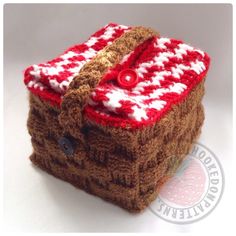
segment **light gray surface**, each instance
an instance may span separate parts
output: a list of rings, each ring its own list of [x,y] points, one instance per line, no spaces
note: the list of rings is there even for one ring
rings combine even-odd
[[[23,77],[23,70],[30,64],[43,62],[56,56],[69,46],[85,41],[90,34],[109,22],[115,22],[127,25],[143,25],[155,28],[164,36],[181,39],[188,43],[205,51],[211,56],[212,61],[206,84],[206,94],[204,100],[206,118],[201,137],[200,142],[210,148],[220,159],[225,171],[230,167],[232,158],[232,9],[232,5],[192,4],[187,5],[179,4],[144,4],[138,5],[124,4],[120,5],[114,4],[110,5],[98,4],[82,5],[67,4],[56,5],[20,4],[6,4],[4,8],[4,108],[5,134],[4,138],[5,154],[4,177],[5,211],[6,229],[10,231],[64,232],[79,231],[87,232],[120,231],[138,232],[153,231],[201,232],[207,227],[213,226],[217,230],[220,224],[220,216],[225,214],[227,189],[221,203],[213,213],[203,221],[187,226],[176,226],[165,222],[155,216],[148,210],[139,215],[131,215],[120,209],[99,199],[77,190],[68,184],[54,178],[31,166],[27,157],[31,154],[30,138],[26,129],[26,122],[28,110],[27,93],[22,81]]]

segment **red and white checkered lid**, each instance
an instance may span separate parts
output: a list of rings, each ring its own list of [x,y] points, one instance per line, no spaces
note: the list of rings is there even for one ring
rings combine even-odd
[[[135,128],[155,122],[159,119],[170,109],[172,105],[182,101],[189,93],[206,75],[210,61],[209,56],[204,52],[186,44],[179,40],[161,37],[153,37],[137,47],[134,51],[124,57],[120,63],[106,73],[98,85],[92,92],[87,104],[84,109],[84,115],[90,119],[103,125],[108,125]],[[72,47],[59,57],[44,64],[34,65],[28,68],[25,72],[25,83],[30,91],[53,103],[60,104],[61,100],[74,76],[78,74],[83,65],[94,57],[100,50],[130,29],[131,28],[121,25],[109,24],[90,37],[88,41],[83,44]]]
[[[82,67],[94,57],[101,50],[106,46],[111,44],[113,41],[119,37],[125,32],[129,30],[129,27],[112,23],[110,23],[92,35],[87,41],[82,44],[76,45],[68,49],[61,55],[54,59],[47,62],[36,65],[31,66],[25,70],[24,81],[28,89],[33,93],[50,102],[55,105],[60,105],[63,96],[68,88],[69,85],[73,78],[78,75]]]

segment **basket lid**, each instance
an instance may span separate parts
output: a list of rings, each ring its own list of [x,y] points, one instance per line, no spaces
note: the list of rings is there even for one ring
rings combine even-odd
[[[130,29],[130,27],[113,23],[109,23],[89,37],[89,39],[85,42],[71,47],[57,57],[45,63],[35,64],[29,67],[25,70],[24,77],[24,81],[28,89],[34,94],[39,96],[43,99],[50,102],[53,105],[59,106],[61,102],[63,96],[67,90],[70,84],[74,77],[78,75],[82,67],[94,57],[106,46],[111,44],[115,39],[119,37]]]
[[[194,87],[204,79],[209,67],[210,59],[207,53],[186,44],[180,40],[173,39],[159,36],[156,32],[148,28],[140,27],[128,27],[111,23],[101,29],[90,37],[87,42],[70,48],[58,57],[46,63],[32,66],[25,70],[25,84],[31,92],[50,102],[54,105],[60,106],[61,110],[60,121],[64,128],[72,132],[82,126],[84,117],[102,125],[119,127],[131,129],[141,127],[155,122],[163,116],[171,107],[185,99]]]

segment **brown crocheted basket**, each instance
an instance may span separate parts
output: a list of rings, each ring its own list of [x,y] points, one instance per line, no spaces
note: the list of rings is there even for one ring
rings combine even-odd
[[[151,201],[155,199],[162,184],[173,175],[176,169],[189,151],[200,133],[204,118],[203,107],[201,103],[204,92],[204,83],[210,60],[207,54],[186,44],[179,40],[160,37],[158,33],[149,28],[139,27],[128,27],[111,23],[102,28],[94,34],[84,43],[72,47],[56,58],[46,63],[31,66],[25,70],[24,82],[30,91],[30,109],[28,121],[28,129],[31,136],[33,148],[33,153],[30,158],[33,163],[55,176],[71,183],[75,186],[109,201],[113,202],[130,211],[139,211],[148,206]]]

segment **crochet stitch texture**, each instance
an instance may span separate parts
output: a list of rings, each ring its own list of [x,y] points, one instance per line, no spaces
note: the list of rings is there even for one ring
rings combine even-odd
[[[30,158],[37,165],[53,175],[69,182],[79,188],[113,202],[131,211],[139,211],[145,208],[158,194],[160,188],[173,174],[173,166],[179,165],[191,148],[200,133],[204,118],[203,106],[201,102],[204,91],[204,83],[210,61],[209,56],[204,52],[175,39],[160,37],[158,33],[149,28],[141,27],[129,27],[112,23],[107,25],[92,35],[85,43],[73,46],[56,58],[48,62],[30,66],[25,71],[24,81],[30,92],[30,111],[27,125],[31,138],[34,151]],[[119,79],[122,73],[123,81]]]

